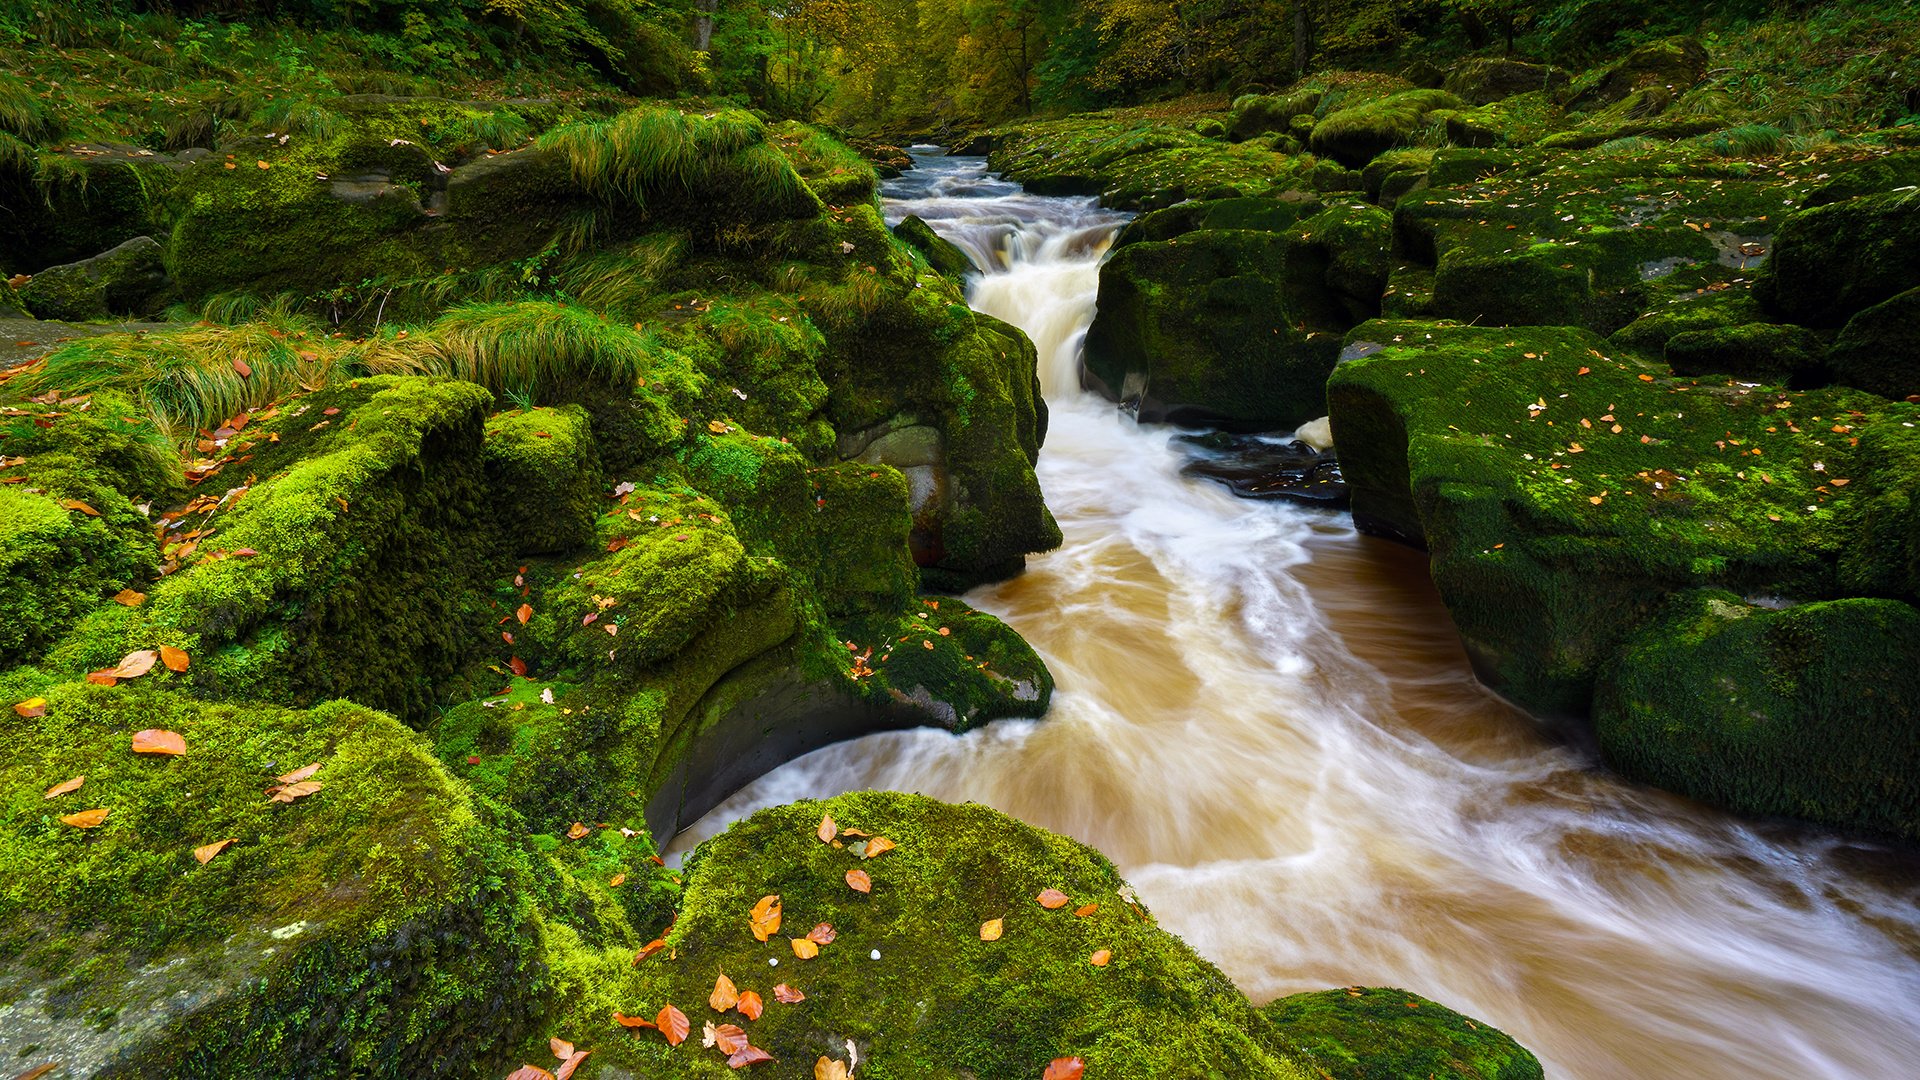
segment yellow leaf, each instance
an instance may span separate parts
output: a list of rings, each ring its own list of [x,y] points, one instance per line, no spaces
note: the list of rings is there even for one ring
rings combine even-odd
[[[226,848],[237,842],[237,838],[229,838],[193,848],[193,856],[200,864],[204,865]]]
[[[84,775],[79,775],[50,788],[43,794],[43,800],[49,800],[76,790],[81,787],[85,779]]]
[[[91,829],[102,823],[110,812],[108,808],[97,808],[62,816],[58,819],[63,823],[81,829]]]
[[[1001,938],[1004,927],[1003,919],[997,918],[986,921],[981,925],[979,933],[981,941],[995,941]]]
[[[36,718],[44,715],[47,710],[47,700],[38,696],[16,703],[13,707],[16,714],[22,718]]]
[[[820,948],[816,943],[806,938],[791,938],[790,943],[794,955],[800,959],[810,959],[815,957],[819,954]]]

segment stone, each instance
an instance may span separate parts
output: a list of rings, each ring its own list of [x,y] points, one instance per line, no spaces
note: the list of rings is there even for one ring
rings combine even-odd
[[[1826,358],[1836,381],[1891,398],[1908,398],[1920,394],[1920,287],[1906,291],[1856,314],[1844,325]]]
[[[140,316],[154,313],[155,303],[169,285],[162,245],[149,236],[139,236],[85,260],[39,270],[19,292],[20,298],[41,319],[81,322],[103,320],[118,315]]]
[[[1764,308],[1785,320],[1815,327],[1838,327],[1859,312],[1920,284],[1920,193],[1897,191],[1831,203],[1791,215],[1778,229],[1771,255],[1759,271],[1754,291]]]
[[[925,256],[935,270],[953,277],[963,277],[978,271],[967,255],[956,245],[940,236],[922,219],[910,214],[892,229],[896,237]]]
[[[1447,73],[1441,88],[1470,105],[1479,106],[1527,92],[1557,89],[1568,84],[1572,78],[1566,71],[1549,65],[1537,65],[1507,58],[1470,58],[1454,65]]]

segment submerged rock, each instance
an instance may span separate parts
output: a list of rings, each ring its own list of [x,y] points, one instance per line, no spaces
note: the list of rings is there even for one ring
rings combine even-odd
[[[1348,490],[1341,478],[1338,461],[1332,451],[1319,449],[1302,440],[1269,436],[1212,433],[1207,435],[1182,435],[1174,441],[1193,458],[1182,470],[1183,474],[1218,480],[1238,495],[1250,498],[1277,498],[1336,508],[1348,505]]]

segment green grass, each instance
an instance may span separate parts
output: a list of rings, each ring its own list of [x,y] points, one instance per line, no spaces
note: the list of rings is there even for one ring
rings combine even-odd
[[[647,339],[630,327],[612,323],[584,309],[546,300],[512,303],[476,304],[454,309],[433,324],[418,352],[379,359],[367,365],[377,373],[420,373],[444,375],[472,382],[497,390],[532,391],[544,401],[553,392],[585,383],[631,388],[653,363]]]

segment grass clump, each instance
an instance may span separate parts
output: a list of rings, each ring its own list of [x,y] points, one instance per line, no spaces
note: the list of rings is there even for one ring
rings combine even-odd
[[[550,301],[526,301],[515,303],[474,304],[455,309],[433,323],[419,352],[391,357],[369,365],[380,373],[421,373],[442,375],[480,384],[496,391],[512,389],[543,397],[562,393],[580,383],[631,388],[651,365],[651,348],[645,336],[628,326],[613,324],[587,310]]]
[[[628,110],[608,120],[567,125],[544,136],[541,145],[558,149],[566,155],[576,182],[606,202],[642,208],[705,196],[724,196],[729,203],[753,207],[776,218],[811,208],[815,201],[787,159],[767,143],[766,126],[751,114],[733,109],[699,116],[668,107],[651,106]]]

